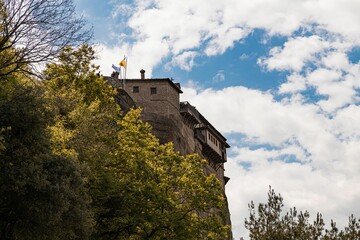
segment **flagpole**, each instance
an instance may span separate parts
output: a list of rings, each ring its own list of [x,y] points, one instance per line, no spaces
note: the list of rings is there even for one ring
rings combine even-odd
[[[126,79],[127,65],[127,57],[124,55],[125,64],[124,69],[124,77],[123,81],[124,85],[124,90],[125,88],[126,83]]]
[[[122,75],[121,66],[119,68],[119,79],[122,79]]]
[[[126,76],[128,64],[127,56],[126,58],[124,55],[126,64],[125,71],[125,78],[126,80]]]
[[[120,68],[119,72],[120,78],[122,81],[123,89],[125,89],[126,80],[127,66],[127,58],[124,54],[124,59],[120,61],[119,66],[119,70]],[[121,68],[122,66],[124,69],[124,70],[122,73]]]

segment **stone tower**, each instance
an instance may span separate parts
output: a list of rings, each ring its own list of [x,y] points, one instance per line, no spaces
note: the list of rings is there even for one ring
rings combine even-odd
[[[142,120],[148,122],[152,126],[154,135],[159,139],[161,143],[173,142],[175,150],[180,152],[180,154],[185,155],[193,153],[197,153],[208,161],[208,165],[204,169],[207,174],[214,173],[220,181],[225,189],[225,185],[229,179],[224,174],[224,164],[227,160],[226,149],[230,147],[225,138],[197,109],[188,102],[180,102],[180,95],[182,91],[179,83],[174,83],[170,78],[153,78],[149,79],[145,78],[145,71],[141,70],[141,77],[137,79],[118,80],[116,74],[111,77],[104,77],[108,82],[115,87],[120,88],[123,96],[125,91],[133,101],[135,106],[143,108],[142,115]],[[227,224],[231,224],[229,218]]]

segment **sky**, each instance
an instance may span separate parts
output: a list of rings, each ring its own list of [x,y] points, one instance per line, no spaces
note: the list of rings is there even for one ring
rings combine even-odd
[[[333,218],[341,229],[346,225],[350,214],[360,217],[360,132],[360,0],[184,0],[180,1],[158,0],[74,0],[77,12],[94,28],[94,42],[98,57],[96,61],[103,75],[110,75],[112,71],[111,64],[118,64],[126,55],[128,59],[127,78],[140,78],[140,69],[146,69],[146,77],[172,78],[181,84],[183,92],[181,100],[190,102],[227,138],[230,146],[224,172],[231,179],[226,186],[234,237],[248,239],[248,233],[244,227],[244,219],[249,217],[248,204],[252,199],[255,203],[266,202],[269,185],[284,197],[285,211],[294,206],[300,210],[308,210],[314,220],[317,212],[322,213],[328,228]]]

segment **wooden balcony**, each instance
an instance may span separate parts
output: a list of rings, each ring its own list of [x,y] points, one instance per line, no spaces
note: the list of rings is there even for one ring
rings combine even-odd
[[[205,156],[211,160],[216,164],[222,163],[226,162],[226,159],[225,159],[217,152],[210,146],[206,143],[203,143],[202,146],[202,152],[204,155]]]
[[[200,122],[200,118],[199,113],[196,109],[196,108],[192,106],[192,105],[187,102],[181,102],[180,105],[180,113],[189,123],[193,125],[201,123]]]

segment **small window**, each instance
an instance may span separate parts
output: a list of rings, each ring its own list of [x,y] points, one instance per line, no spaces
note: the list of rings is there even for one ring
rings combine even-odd
[[[133,93],[139,93],[139,86],[134,86],[133,89]]]
[[[151,87],[150,89],[150,93],[153,94],[157,94],[157,88],[155,87]]]

